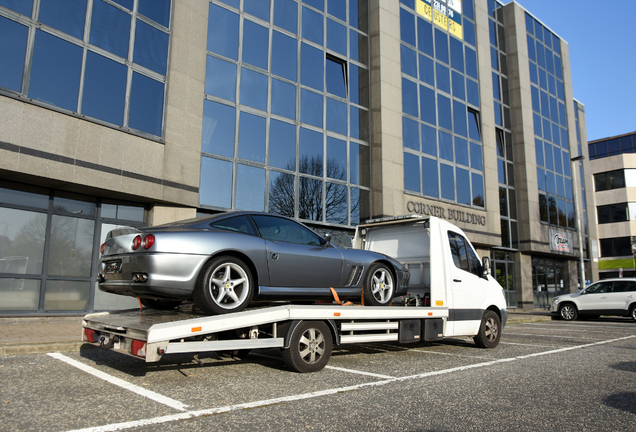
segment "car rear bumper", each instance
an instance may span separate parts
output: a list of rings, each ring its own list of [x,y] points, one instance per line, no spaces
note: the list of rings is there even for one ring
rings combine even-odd
[[[203,255],[181,254],[138,254],[134,255],[117,255],[103,257],[100,262],[100,272],[97,278],[99,289],[105,292],[129,296],[142,297],[187,299],[191,298],[200,271],[209,257]],[[139,281],[134,281],[137,274]],[[105,272],[110,267],[110,272]],[[108,265],[121,263],[118,265]],[[117,269],[114,273],[113,268]]]

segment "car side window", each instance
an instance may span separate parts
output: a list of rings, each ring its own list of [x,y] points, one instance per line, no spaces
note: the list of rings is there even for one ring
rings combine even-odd
[[[466,271],[470,271],[466,244],[464,238],[460,235],[451,231],[448,231],[448,235],[452,258],[454,263],[456,267]]]
[[[611,282],[600,282],[593,285],[592,285],[586,289],[586,293],[590,294],[599,293],[606,293],[610,291],[611,289]]]
[[[316,246],[320,246],[322,244],[320,237],[301,225],[290,220],[273,216],[253,215],[252,217],[255,222],[262,237],[268,240],[277,241]]]
[[[210,223],[210,227],[234,232],[239,232],[252,235],[258,235],[250,219],[246,216],[237,216]]]
[[[619,292],[624,292],[635,291],[635,283],[632,281],[614,281],[612,287],[612,292],[616,293]]]

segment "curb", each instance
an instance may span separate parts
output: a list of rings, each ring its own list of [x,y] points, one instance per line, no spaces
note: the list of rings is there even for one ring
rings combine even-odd
[[[94,349],[98,348],[80,341],[77,342],[58,342],[31,344],[11,344],[0,346],[0,356],[6,356],[30,354],[43,354],[51,352],[75,352]]]

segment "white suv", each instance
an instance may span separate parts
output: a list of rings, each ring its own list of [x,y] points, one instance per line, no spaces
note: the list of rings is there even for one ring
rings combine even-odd
[[[601,315],[610,315],[629,316],[636,322],[636,278],[618,278],[602,280],[590,285],[579,293],[556,296],[551,303],[551,312],[558,315],[565,320],[575,320],[578,316],[597,317]]]

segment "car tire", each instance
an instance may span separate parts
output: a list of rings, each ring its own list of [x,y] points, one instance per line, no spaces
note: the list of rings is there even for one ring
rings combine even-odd
[[[491,349],[497,346],[501,337],[501,321],[498,315],[493,311],[489,310],[485,312],[480,325],[479,332],[473,339],[478,347]]]
[[[254,284],[250,269],[244,262],[237,258],[229,256],[222,256],[211,261],[202,272],[193,294],[193,298],[197,307],[209,314],[222,314],[241,311],[246,308],[252,299],[254,291]]]
[[[370,306],[386,306],[390,305],[396,292],[395,279],[391,271],[386,265],[379,263],[375,263],[370,268],[366,276],[363,291],[364,304]]]
[[[568,321],[572,321],[577,319],[578,317],[578,312],[576,308],[573,304],[569,303],[565,303],[567,304],[562,304],[559,308],[559,314],[562,319]]]
[[[632,305],[630,309],[630,316],[634,322],[635,320],[636,322],[636,305]]]
[[[290,344],[289,348],[283,349],[281,354],[285,365],[291,370],[302,373],[315,372],[322,370],[328,362],[332,351],[333,343],[332,335],[327,325],[321,321],[302,321],[294,330],[290,340]]]
[[[178,300],[157,299],[143,298],[139,298],[143,306],[150,309],[161,310],[170,310],[174,309],[180,305],[181,305],[182,301]]]

